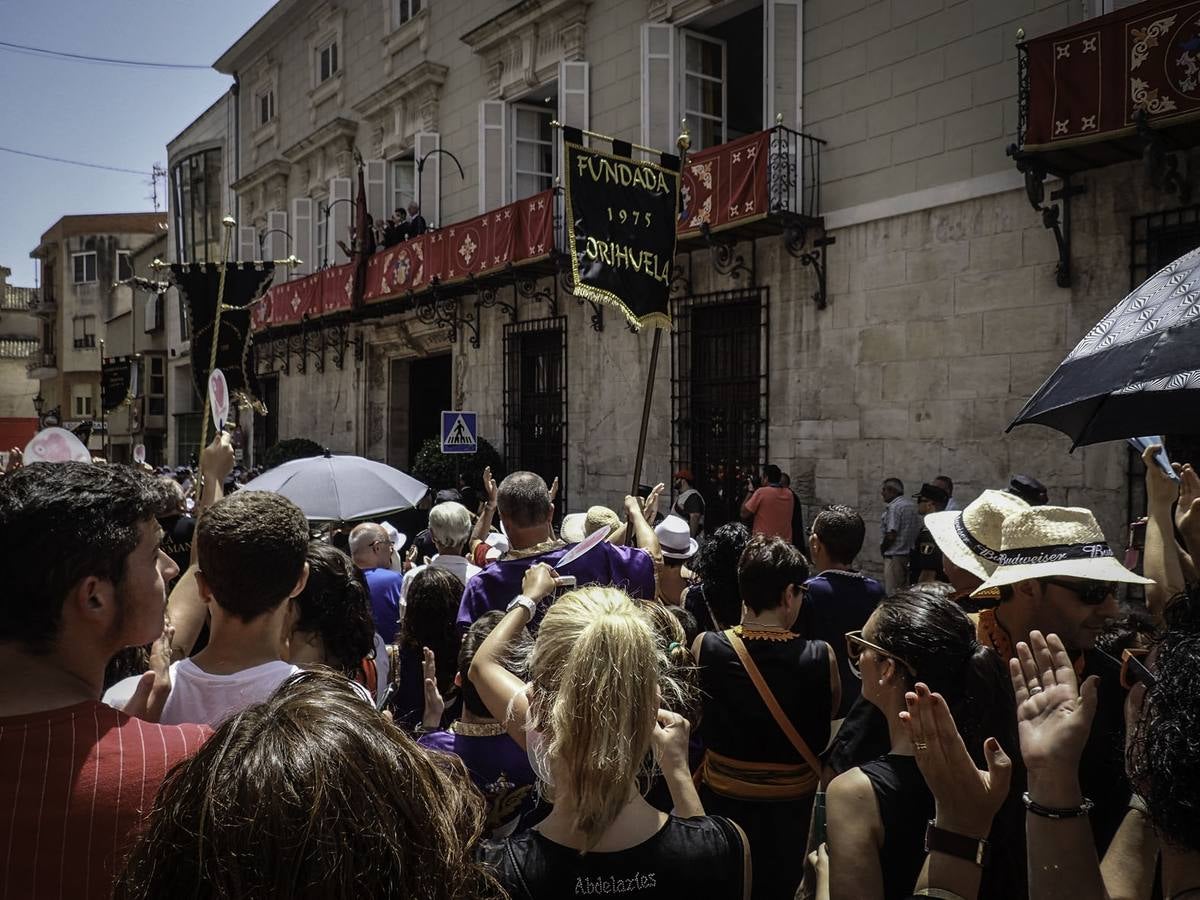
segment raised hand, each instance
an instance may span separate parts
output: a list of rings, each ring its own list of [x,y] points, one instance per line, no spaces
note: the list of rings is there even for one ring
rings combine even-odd
[[[1180,482],[1179,502],[1176,511],[1176,525],[1188,540],[1190,546],[1193,538],[1200,537],[1200,476],[1189,463],[1179,468]]]
[[[488,504],[494,508],[497,504],[498,500],[498,488],[497,483],[494,478],[490,466],[487,466],[483,471],[482,478],[484,493]]]
[[[1154,444],[1147,447],[1142,454],[1142,460],[1146,468],[1145,477],[1148,504],[1152,509],[1158,506],[1169,507],[1179,495],[1180,484],[1171,479],[1159,465],[1155,458],[1162,449],[1161,444]]]
[[[690,728],[689,722],[682,716],[661,708],[657,714],[657,721],[651,736],[651,744],[655,759],[663,770],[681,767],[685,770],[688,766],[688,747]]]
[[[436,678],[436,660],[435,655],[429,647],[423,648],[424,710],[422,721],[423,728],[436,729],[440,727],[445,708],[445,702],[438,688]]]
[[[559,574],[546,563],[538,563],[529,567],[524,574],[521,593],[525,596],[535,601],[539,601],[553,594],[556,586],[555,581]]]
[[[555,476],[549,490],[550,501],[555,502],[558,494],[560,481],[558,476]]]
[[[985,838],[990,831],[992,820],[1006,799],[1012,775],[1012,763],[993,736],[984,742],[988,771],[979,771],[971,758],[944,699],[940,694],[930,692],[925,683],[917,683],[913,691],[905,694],[907,710],[898,714],[914,745],[916,762],[936,800],[936,819],[938,827],[977,838]]]
[[[643,506],[643,512],[645,517],[648,522],[653,523],[657,516],[660,498],[665,489],[664,483],[658,483],[653,488],[645,500]]]
[[[1017,657],[1010,661],[1010,673],[1017,701],[1018,730],[1023,761],[1031,774],[1060,774],[1076,780],[1080,758],[1089,735],[1097,703],[1098,677],[1087,678],[1080,691],[1074,667],[1060,639],[1054,633],[1044,637],[1040,631],[1031,631],[1029,644],[1017,643]]]

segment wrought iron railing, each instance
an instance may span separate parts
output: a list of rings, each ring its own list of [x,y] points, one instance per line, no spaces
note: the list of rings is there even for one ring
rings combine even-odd
[[[823,140],[781,125],[777,125],[771,130],[768,171],[767,172],[771,213],[788,213],[815,219],[820,215],[821,151]]]

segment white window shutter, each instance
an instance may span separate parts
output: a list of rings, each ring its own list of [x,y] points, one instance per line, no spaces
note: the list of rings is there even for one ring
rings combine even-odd
[[[386,184],[387,164],[385,160],[379,159],[365,161],[365,184],[368,212],[374,222],[379,224],[388,214],[386,196]]]
[[[764,7],[764,57],[765,63],[764,128],[774,127],[777,114],[783,114],[782,125],[798,130],[802,129],[802,61],[803,9],[802,0],[766,0]]]
[[[268,212],[267,219],[267,234],[264,243],[264,259],[279,260],[286,258],[289,252],[288,225],[287,211],[273,210]]]
[[[642,28],[641,118],[641,143],[647,146],[668,150],[674,147],[679,125],[676,104],[678,80],[674,57],[676,42],[673,25],[645,24]]]
[[[419,165],[424,160],[423,170],[417,177],[417,194],[422,216],[430,228],[440,227],[441,223],[439,190],[440,186],[440,171],[442,159],[442,154],[428,155],[440,147],[440,135],[436,132],[416,132],[414,146],[415,165]]]
[[[352,199],[352,182],[350,178],[335,177],[330,180],[328,225],[326,237],[327,246],[326,256],[335,266],[348,262],[349,258],[336,242],[340,241],[350,248],[350,231],[352,220],[353,204],[338,201]]]
[[[298,197],[291,200],[292,216],[292,225],[291,232],[293,236],[292,252],[301,260],[301,264],[293,268],[292,277],[304,276],[314,271],[318,262],[314,258],[315,249],[314,240],[313,201],[306,197]]]
[[[253,226],[242,226],[238,227],[239,247],[238,260],[243,261],[253,261],[260,258],[257,229]]]
[[[585,130],[589,128],[589,63],[580,61],[560,62],[558,109],[558,119],[564,125]]]
[[[483,213],[503,206],[507,200],[506,183],[506,155],[507,141],[506,132],[507,112],[505,103],[501,101],[481,101],[479,116],[480,129],[479,144],[479,213]]]

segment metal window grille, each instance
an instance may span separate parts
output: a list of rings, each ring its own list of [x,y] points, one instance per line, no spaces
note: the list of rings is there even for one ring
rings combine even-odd
[[[559,316],[508,324],[504,327],[504,425],[506,466],[510,471],[527,470],[540,474],[549,485],[556,476],[560,480],[556,516],[568,507],[566,469],[567,427],[567,368],[566,317]]]
[[[757,287],[676,298],[673,304],[672,361],[672,468],[690,468],[706,504],[706,526],[709,531],[728,521],[738,521],[744,482],[767,462],[769,412],[768,287]]]

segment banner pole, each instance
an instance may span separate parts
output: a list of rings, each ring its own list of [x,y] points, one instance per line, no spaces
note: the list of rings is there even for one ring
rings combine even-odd
[[[631,496],[636,496],[640,483],[644,457],[645,447],[652,402],[657,364],[660,351],[663,328],[655,327],[647,380],[644,396],[644,402],[631,491]]]
[[[230,216],[225,216],[222,221],[225,231],[218,287],[217,305],[213,324],[209,365],[207,370],[210,378],[217,361],[221,316],[223,305],[225,282],[232,232],[237,222]],[[200,436],[199,455],[207,445],[207,430],[211,413],[206,380],[204,391],[204,403]],[[202,492],[203,486],[198,454],[196,482]],[[198,491],[197,498],[198,503],[200,494]]]

